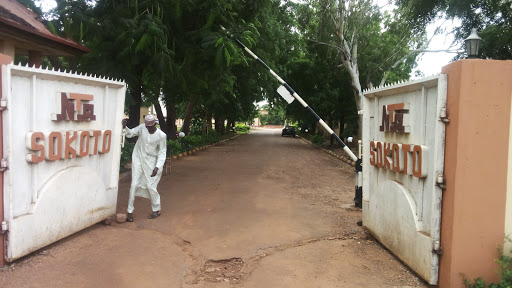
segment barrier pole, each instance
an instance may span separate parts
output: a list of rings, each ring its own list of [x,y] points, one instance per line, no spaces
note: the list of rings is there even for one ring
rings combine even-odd
[[[357,157],[335,133],[302,98],[280,77],[255,54],[240,41],[236,38],[234,38],[235,42],[258,62],[266,68],[272,76],[278,80],[281,85],[285,87],[288,92],[304,107],[309,110],[321,125],[340,145],[343,149],[349,156],[352,160],[356,162],[356,180],[358,183],[362,183],[362,163],[361,159]],[[356,186],[355,197],[354,199],[356,207],[362,207],[362,187]],[[227,32],[228,36],[232,37],[231,33],[225,29],[221,24],[220,26],[223,31]]]

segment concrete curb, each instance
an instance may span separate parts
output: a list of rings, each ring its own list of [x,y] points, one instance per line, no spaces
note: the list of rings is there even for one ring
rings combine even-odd
[[[345,155],[342,155],[338,154],[326,149],[319,146],[304,138],[299,135],[296,136],[298,137],[304,141],[314,146],[328,154],[350,165],[355,168],[356,162],[354,161],[349,157]]]

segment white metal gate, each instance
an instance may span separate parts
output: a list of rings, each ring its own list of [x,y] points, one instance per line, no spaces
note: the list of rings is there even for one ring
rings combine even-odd
[[[3,100],[7,100],[7,108],[3,111],[4,153],[8,163],[8,169],[5,173],[4,190],[4,214],[8,225],[5,260],[11,261],[96,223],[114,214],[116,209],[119,171],[121,121],[123,117],[125,90],[125,84],[122,82],[81,75],[10,65],[6,65],[2,67]]]
[[[433,77],[366,91],[363,98],[363,223],[377,239],[423,278],[431,284],[438,284],[438,254],[440,250],[440,230],[444,158],[446,110],[447,76],[442,74]]]

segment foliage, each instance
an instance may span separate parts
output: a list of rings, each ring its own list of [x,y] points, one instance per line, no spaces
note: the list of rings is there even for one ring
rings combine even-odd
[[[270,105],[264,105],[263,109],[268,111],[268,114],[259,116],[260,120],[263,125],[284,125],[284,123],[286,119],[286,112],[283,106],[277,105],[272,106]]]
[[[197,135],[193,136],[187,136],[182,139],[186,142],[186,146],[190,149],[192,149],[200,147],[206,144],[205,137],[201,135]]]
[[[132,159],[132,154],[134,149],[135,143],[136,142],[133,142],[125,141],[124,147],[121,150],[120,170],[120,171],[124,170],[124,168],[125,164],[130,163]]]
[[[311,142],[314,144],[323,144],[325,142],[325,138],[321,134],[317,134],[311,137]]]
[[[501,281],[496,284],[493,283],[489,284],[484,280],[480,277],[474,280],[474,282],[470,281],[464,274],[464,283],[465,287],[474,288],[487,288],[485,287],[494,288],[508,288],[512,287],[512,258],[504,254],[503,246],[498,246],[499,258],[495,260],[500,267],[501,277]],[[509,242],[512,242],[512,241],[508,236],[504,239]],[[510,252],[512,253],[512,249]]]
[[[187,136],[173,140],[167,140],[167,153],[166,157],[175,156],[183,152],[192,150],[192,149],[216,143],[223,139],[221,137],[214,129],[207,135],[197,135]],[[134,148],[136,142],[130,142],[126,141],[124,146],[121,150],[120,170],[124,170],[124,164],[131,163],[132,159],[132,155]],[[248,129],[248,126],[239,124],[241,130]]]
[[[201,116],[197,115],[192,121],[188,135],[190,136],[197,135],[202,135],[203,133],[203,128],[206,124],[204,120],[199,117]]]
[[[180,117],[184,120],[182,130],[188,133],[192,118],[203,119],[207,116],[220,116],[230,122],[252,120],[256,112],[254,102],[263,100],[262,85],[257,84],[261,79],[256,71],[248,69],[247,57],[228,33],[220,29],[220,23],[250,48],[260,41],[261,20],[278,16],[270,6],[280,6],[280,0],[243,1],[225,0],[212,1],[192,0],[139,0],[135,1],[117,0],[58,0],[56,8],[45,16],[48,29],[53,33],[66,38],[73,38],[93,51],[73,61],[67,59],[49,56],[50,66],[74,70],[121,79],[127,83],[126,107],[130,117],[129,128],[138,124],[140,105],[154,105],[162,129],[171,139],[175,138],[176,106],[186,107]],[[19,0],[41,16],[42,13],[33,0]],[[193,113],[197,108],[202,114]],[[167,111],[167,119],[162,115]],[[195,134],[199,134],[196,126]]]
[[[182,152],[181,151],[182,147],[181,144],[178,139],[174,140],[167,140],[167,154],[170,155],[176,156],[177,155]]]
[[[186,136],[182,138],[178,138],[174,140],[167,140],[167,155],[177,155],[183,152],[192,150],[192,149],[216,143],[222,139],[220,135],[213,129],[209,134],[205,135],[198,135]]]
[[[218,142],[222,139],[221,135],[215,130],[212,130],[206,135],[205,140],[206,144],[212,144]]]
[[[203,129],[203,125],[199,123],[194,123],[196,124],[191,125],[189,133],[189,136],[193,136],[202,135]]]
[[[235,131],[238,133],[248,133],[249,129],[250,131],[250,126],[243,124],[236,124],[235,127]]]
[[[313,15],[314,22],[307,25],[316,25],[318,28],[314,30],[306,26],[304,31],[313,31],[310,38],[318,44],[324,45],[328,48],[327,55],[332,63],[340,66],[347,71],[349,76],[347,79],[352,87],[353,95],[358,110],[361,109],[360,103],[363,89],[384,81],[391,74],[395,80],[408,79],[414,63],[414,57],[409,57],[410,49],[414,49],[422,40],[422,31],[417,34],[413,33],[408,24],[393,14],[385,14],[373,4],[373,0],[355,0],[351,1],[335,0],[309,0],[308,3],[319,11],[317,15]]]
[[[444,15],[450,19],[459,19],[461,24],[453,29],[457,43],[461,46],[464,39],[469,36],[472,28],[476,28],[482,40],[481,50],[482,58],[489,58],[501,60],[512,59],[512,6],[510,1],[484,0],[433,0],[429,1],[415,0],[397,0],[396,2],[402,12],[402,20],[412,23],[417,27],[422,27],[435,20],[437,15]],[[464,57],[464,55],[459,55],[458,58]]]
[[[195,135],[191,136],[186,136],[182,138],[178,138],[174,140],[167,140],[167,149],[171,151],[168,151],[168,155],[177,155],[183,152],[189,151],[196,148],[203,146],[207,144],[207,137],[200,135]]]
[[[349,16],[344,36],[354,32],[353,43],[359,43],[358,56],[363,88],[378,81],[385,75],[391,82],[407,78],[415,57],[404,57],[411,46],[420,40],[409,38],[411,30],[398,18],[380,13],[366,0],[349,1],[327,0],[292,1],[270,0],[223,0],[213,1],[191,0],[139,0],[135,1],[117,0],[59,0],[47,23],[50,30],[59,35],[75,39],[93,51],[76,60],[50,59],[53,66],[59,65],[78,70],[125,80],[128,85],[126,102],[131,122],[138,122],[138,108],[142,105],[154,105],[162,130],[173,140],[176,136],[176,117],[184,119],[182,130],[189,136],[205,134],[204,119],[227,120],[228,124],[253,121],[257,112],[254,103],[267,98],[269,105],[269,115],[260,117],[264,124],[282,125],[290,120],[297,122],[302,126],[315,127],[316,119],[296,101],[289,105],[276,93],[276,79],[255,62],[253,58],[237,46],[234,37],[241,41],[291,84],[317,114],[330,123],[341,123],[342,133],[353,135],[358,129],[357,102],[354,98],[353,80],[345,68],[340,67],[340,43],[335,34],[336,29],[331,17],[337,3],[359,3],[361,8],[344,11]],[[207,142],[218,136],[208,131]],[[390,68],[396,61],[396,57],[404,60]],[[369,8],[372,13],[364,14]],[[227,29],[221,30],[219,24]],[[167,111],[167,118],[162,117]]]
[[[358,106],[362,93],[362,89],[377,85],[382,81],[395,81],[408,79],[415,62],[415,55],[409,55],[409,50],[422,41],[422,34],[413,34],[406,24],[392,14],[383,13],[374,6],[370,0],[345,1],[331,0],[310,0],[287,4],[292,17],[291,24],[300,34],[295,38],[288,36],[289,41],[295,44],[292,52],[301,51],[299,55],[288,60],[285,65],[285,77],[287,81],[319,116],[332,126],[340,124],[340,135],[353,135],[358,133],[359,127]],[[317,120],[312,114],[298,103],[286,104],[278,99],[277,104],[286,106],[286,117],[298,122],[301,127],[315,127]]]

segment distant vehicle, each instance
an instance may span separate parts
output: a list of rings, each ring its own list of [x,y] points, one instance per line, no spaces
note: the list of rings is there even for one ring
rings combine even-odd
[[[296,131],[294,126],[289,126],[287,125],[283,128],[282,132],[282,136],[289,135],[290,135],[294,137],[296,136]]]

